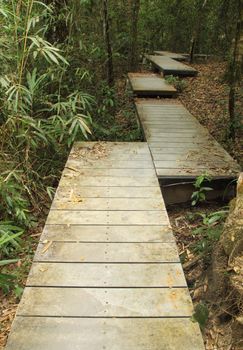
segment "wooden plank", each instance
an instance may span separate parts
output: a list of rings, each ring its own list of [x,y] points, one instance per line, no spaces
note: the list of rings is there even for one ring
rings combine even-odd
[[[137,178],[143,177],[141,178],[148,177],[156,177],[155,170],[151,168],[152,169],[139,169],[139,171],[136,170],[138,169],[78,169],[70,167],[65,167],[63,173],[64,176],[71,177],[94,177],[133,177]],[[140,179],[141,182],[144,179]],[[150,158],[151,160],[151,156],[150,154]]]
[[[171,84],[167,83],[165,79],[158,75],[150,73],[128,73],[128,77],[133,91],[136,95],[143,96],[175,96],[177,91]]]
[[[165,147],[174,148],[174,149],[177,148],[188,150],[188,149],[193,150],[194,148],[198,149],[198,147],[202,147],[202,149],[206,149],[210,150],[211,149],[206,142],[202,141],[196,141],[192,142],[191,140],[187,141],[183,140],[174,140],[172,139],[168,141],[161,139],[161,141],[157,141],[149,142],[151,149],[157,149]]]
[[[34,263],[32,267],[27,281],[26,286],[38,287],[100,287],[125,288],[129,287],[134,288],[160,287],[162,288],[166,287],[170,288],[175,287],[187,287],[183,271],[180,263],[160,264],[87,264],[67,263],[63,264],[57,263]]]
[[[53,242],[47,250],[45,250],[46,244],[39,244],[34,260],[38,262],[62,262],[85,263],[139,263],[143,262],[148,263],[179,262],[180,262],[177,249],[176,244],[172,242],[168,243],[101,243],[93,242],[95,243],[75,243]]]
[[[148,136],[147,139],[149,143],[152,142],[160,142],[162,139],[164,142],[168,141],[175,140],[174,143],[193,143],[195,139],[195,143],[197,143],[198,138],[195,136],[190,137],[188,136],[183,136],[183,135],[179,137],[173,137],[173,133],[171,136],[170,134],[167,136],[161,137],[154,135],[156,136]],[[204,143],[205,145],[205,142]]]
[[[163,318],[158,319],[154,318],[110,319],[88,318],[58,318],[26,317],[18,316],[14,323],[6,350],[72,350],[76,349],[89,350],[122,350],[126,349],[153,350],[173,350],[177,349],[184,350],[204,350],[204,347],[198,324],[186,318]]]
[[[124,177],[102,176],[82,176],[78,177],[74,174],[69,174],[65,173],[61,179],[59,183],[60,188],[70,185],[70,180],[72,185],[72,186],[91,187],[130,187],[141,187],[156,186],[158,185],[158,181],[156,177],[145,177],[142,179],[138,176],[130,177],[132,176],[127,177],[123,176]],[[137,171],[139,172],[139,168]]]
[[[156,225],[162,225],[168,220],[167,215],[165,211],[111,211],[107,210],[103,211],[82,211],[74,210],[76,211],[62,210],[51,210],[48,216],[47,220],[47,224],[62,224],[91,225],[95,223],[97,225]]]
[[[131,153],[128,152],[128,153],[117,152],[117,154],[111,154],[108,156],[106,156],[106,160],[112,161],[118,159],[122,161],[133,161],[144,160],[149,161],[150,159],[150,154],[148,153],[144,153],[140,152],[136,153],[135,152]],[[100,160],[103,158],[87,157],[87,158],[84,156],[78,156],[79,153],[78,152],[74,154],[72,152],[69,157],[69,160],[73,160],[86,159],[94,161],[95,160]]]
[[[161,128],[168,128],[173,127],[176,129],[195,129],[195,127],[198,127],[199,129],[198,123],[190,121],[174,121],[168,120],[170,121],[158,119],[160,120],[154,120],[154,121],[148,118],[147,120],[142,118],[140,119],[143,121],[143,125],[150,126],[153,128],[156,128],[157,126]]]
[[[74,194],[70,197],[56,197],[53,202],[52,209],[78,210],[138,210],[142,211],[153,210],[165,210],[165,206],[163,201],[159,198],[156,199],[150,198],[139,199],[135,198],[106,198],[108,199],[100,198],[91,198],[81,199]]]
[[[206,152],[202,149],[200,153],[200,149],[197,151],[188,150],[187,155],[187,159],[185,156],[185,149],[178,149],[181,151],[177,153],[169,153],[165,154],[161,153],[153,153],[153,157],[154,161],[170,161],[183,162],[184,164],[188,164],[188,162],[196,162],[201,165],[203,163],[207,164],[207,161],[204,160],[207,159],[208,154],[208,150]],[[214,159],[216,164],[225,166],[225,160],[221,160],[223,159],[216,153],[212,153],[210,159],[210,164],[213,159]],[[229,159],[230,161],[233,159]]]
[[[232,177],[236,178],[236,172],[232,169],[228,169],[227,172],[223,169],[219,168],[202,168],[198,169],[186,168],[187,167],[182,168],[178,167],[173,169],[169,168],[158,168],[156,169],[157,175],[160,179],[167,178],[173,176],[181,177],[186,177],[190,176],[195,178],[203,174],[205,174],[205,172],[213,178],[217,178],[219,177],[223,178]]]
[[[125,186],[121,187],[117,186],[102,186],[98,187],[94,187],[88,186],[83,187],[78,184],[74,184],[67,181],[64,183],[62,182],[56,192],[59,197],[64,196],[71,196],[72,198],[73,194],[81,199],[86,198],[161,198],[161,192],[157,182],[157,186],[145,186],[147,187],[142,186],[142,180],[140,180],[130,186]]]
[[[168,156],[173,155],[182,155],[186,153],[193,154],[195,151],[195,153],[201,150],[203,153],[206,149],[197,144],[193,146],[196,146],[194,147],[187,146],[187,144],[176,147],[170,143],[170,146],[166,147],[167,146],[157,147],[151,147],[151,151],[153,156],[154,157],[162,155],[170,157]]]
[[[176,53],[168,51],[154,51],[154,54],[157,55],[165,56],[178,61],[187,61],[188,59],[187,55],[181,54]]]
[[[204,137],[209,135],[204,132],[202,132],[198,130],[194,130],[181,132],[178,130],[173,132],[172,130],[166,132],[166,130],[162,131],[158,130],[157,131],[153,130],[146,131],[146,129],[145,128],[146,136],[147,138],[151,138],[153,139],[158,138],[163,139],[170,138],[172,137],[177,139],[175,140],[185,139],[189,140],[190,139],[197,139],[201,136]]]
[[[192,305],[189,293],[187,288],[109,288],[54,288],[26,287],[23,294],[22,300],[17,311],[17,315],[22,316],[44,316],[59,317],[190,317],[192,313]]]
[[[168,220],[167,225],[161,226],[144,226],[141,230],[141,226],[100,226],[98,229],[97,226],[64,225],[46,225],[42,234],[41,239],[42,242],[47,240],[52,241],[79,242],[131,242],[161,242],[165,243],[170,242],[174,242],[174,237]]]
[[[155,161],[155,163],[156,169],[160,168],[160,169],[164,168],[167,169],[188,168],[192,169],[195,168],[199,170],[199,169],[203,169],[205,170],[209,169],[213,169],[217,170],[218,169],[222,172],[228,171],[230,167],[230,164],[226,163],[222,160],[217,160],[214,158],[213,160],[211,157],[210,161],[205,160],[204,164],[202,160],[189,160],[191,159],[186,160],[184,159],[176,161],[176,160],[162,160]]]
[[[105,159],[107,160],[101,159],[79,159],[77,160],[68,160],[66,164],[67,167],[73,167],[77,169],[91,168],[96,169],[113,169],[111,168],[120,169],[153,169],[153,164],[151,160],[152,159],[146,160],[113,160]]]
[[[84,141],[86,142],[75,142],[70,153],[70,157],[83,158],[83,157],[88,158],[99,159],[106,158],[113,159],[117,159],[118,156],[125,155],[129,157],[131,156],[148,155],[149,151],[148,147],[146,143],[136,142],[90,142]]]
[[[144,131],[145,129],[149,135],[150,132],[150,134],[158,136],[162,136],[162,137],[166,135],[171,134],[179,137],[180,136],[185,134],[185,136],[198,135],[204,135],[206,136],[210,134],[206,131],[206,130],[201,127],[199,127],[196,125],[193,126],[192,124],[190,128],[184,126],[184,128],[180,128],[179,124],[177,128],[175,128],[171,125],[166,125],[160,124],[162,125],[154,124],[148,124],[144,123]]]
[[[169,57],[165,56],[147,55],[146,58],[158,69],[163,72],[164,75],[170,75],[189,76],[194,76],[198,73],[197,72],[194,68],[172,59]]]

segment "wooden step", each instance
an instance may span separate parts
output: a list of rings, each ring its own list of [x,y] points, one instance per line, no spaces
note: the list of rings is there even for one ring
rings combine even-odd
[[[151,55],[146,55],[147,60],[151,62],[154,67],[160,71],[165,75],[184,76],[193,76],[197,75],[197,70],[189,66],[175,60],[167,56]]]
[[[156,74],[136,73],[129,73],[128,76],[131,86],[132,89],[135,95],[140,96],[164,96],[171,97],[176,95],[177,91],[171,84],[167,83],[165,79],[164,79],[160,76]]]
[[[157,55],[165,56],[173,59],[179,61],[187,61],[188,59],[188,55],[184,54],[181,54],[168,51],[154,51],[154,54]]]

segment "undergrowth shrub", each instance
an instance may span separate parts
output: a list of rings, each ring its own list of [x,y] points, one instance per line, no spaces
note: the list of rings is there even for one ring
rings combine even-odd
[[[12,287],[16,288],[16,284],[12,266],[18,261],[18,256],[23,246],[24,232],[35,224],[43,206],[47,206],[48,198],[52,193],[52,189],[56,184],[66,158],[68,150],[76,139],[87,139],[91,133],[92,116],[94,103],[93,97],[83,90],[82,84],[76,85],[67,84],[66,76],[70,65],[67,59],[69,46],[63,51],[61,45],[48,40],[48,35],[53,17],[53,6],[40,1],[28,0],[19,1],[14,0],[10,2],[0,1],[0,15],[2,23],[0,30],[0,63],[1,67],[0,76],[0,221],[0,289],[7,293]]]

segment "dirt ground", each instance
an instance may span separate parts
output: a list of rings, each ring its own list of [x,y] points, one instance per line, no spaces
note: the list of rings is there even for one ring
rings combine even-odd
[[[232,319],[223,320],[218,317],[217,308],[215,305],[211,305],[210,301],[205,297],[208,290],[208,272],[210,269],[211,255],[216,242],[209,240],[210,247],[204,249],[200,246],[204,235],[198,234],[194,234],[198,228],[203,227],[201,215],[208,215],[221,210],[225,210],[222,203],[218,202],[213,202],[209,203],[205,203],[199,206],[193,208],[189,205],[171,206],[168,209],[169,216],[176,239],[180,256],[192,299],[195,307],[200,303],[206,304],[209,314],[205,328],[202,332],[204,338],[206,350],[242,350],[242,347],[233,347],[232,342],[231,325]],[[221,230],[224,220],[219,224],[214,226]]]
[[[224,62],[207,62],[209,63],[194,64],[193,66],[197,69],[199,73],[197,77],[189,78],[185,78],[186,86],[180,94],[179,97],[188,110],[199,120],[202,125],[206,126],[209,131],[224,148],[243,166],[243,97],[242,88],[238,90],[236,101],[236,113],[239,117],[239,126],[236,132],[236,139],[234,143],[227,138],[229,122],[228,104],[229,88],[225,80],[225,72],[228,65]]]

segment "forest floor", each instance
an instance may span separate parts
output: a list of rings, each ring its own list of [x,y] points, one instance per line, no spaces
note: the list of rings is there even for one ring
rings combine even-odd
[[[206,202],[195,207],[190,206],[190,204],[177,206],[169,206],[168,211],[174,234],[176,238],[180,256],[193,302],[195,307],[201,304],[208,314],[208,318],[203,333],[206,350],[243,350],[242,345],[232,345],[243,342],[243,335],[235,340],[231,331],[231,324],[234,318],[232,314],[226,319],[221,319],[220,300],[218,306],[213,305],[207,295],[212,253],[222,231],[224,222],[226,218],[227,203],[216,202]],[[228,140],[227,133],[229,123],[228,104],[229,88],[224,79],[224,73],[226,69],[226,64],[221,62],[212,62],[208,63],[194,64],[194,67],[200,72],[196,78],[189,78],[183,79],[183,89],[179,96],[180,100],[193,115],[197,117],[201,124],[205,126],[220,144],[243,166],[243,146],[242,129],[237,130],[235,142]],[[238,91],[236,106],[236,112],[240,116],[243,109],[243,96],[242,92]],[[207,224],[207,219],[214,216],[215,220],[212,226]]]
[[[222,227],[225,215],[221,215],[210,232],[202,219],[222,209],[224,203],[213,202],[202,204],[197,207],[191,207],[190,204],[169,207],[168,211],[177,241],[181,258],[193,301],[196,305],[204,301],[204,296],[207,290],[207,271],[209,267],[212,250]],[[203,63],[194,65],[199,72],[197,77],[184,79],[186,85],[179,97],[183,103],[193,115],[197,116],[200,122],[209,129],[210,133],[228,150],[230,154],[242,164],[242,145],[240,145],[240,132],[235,143],[227,141],[226,126],[229,122],[227,109],[228,93],[228,86],[223,81],[223,74],[225,70],[225,64],[218,62],[213,63]],[[110,120],[104,118],[103,130],[96,129],[94,134],[97,138],[105,140],[133,141],[142,140],[142,135],[137,123],[132,98],[127,91],[124,78],[117,84],[117,98],[120,102],[115,117]],[[207,303],[209,318],[207,325],[203,333],[207,350],[242,350],[242,348],[233,348],[230,330],[230,320],[223,322],[209,309],[211,304]],[[30,233],[24,244],[24,248],[20,255],[21,263],[13,267],[18,278],[18,286],[24,286],[38,241],[48,211],[45,207],[45,212],[39,221],[39,227]],[[14,292],[7,295],[0,294],[1,303],[0,308],[0,350],[3,349],[18,305],[19,297]],[[239,98],[237,105],[238,110],[243,110],[243,99]],[[113,129],[104,135],[104,129],[108,130],[111,124]],[[17,289],[18,293],[21,294],[21,289]]]
[[[227,67],[225,62],[211,62],[206,64],[194,64],[194,68],[198,69],[199,75],[195,78],[187,78],[183,80],[186,84],[186,85],[179,97],[188,110],[204,125],[220,144],[243,166],[243,135],[242,131],[243,125],[242,113],[243,109],[243,91],[237,90],[236,107],[236,115],[239,115],[238,129],[236,133],[236,139],[234,143],[228,139],[227,133],[229,129],[230,122],[228,108],[229,87],[225,80],[225,72]]]

